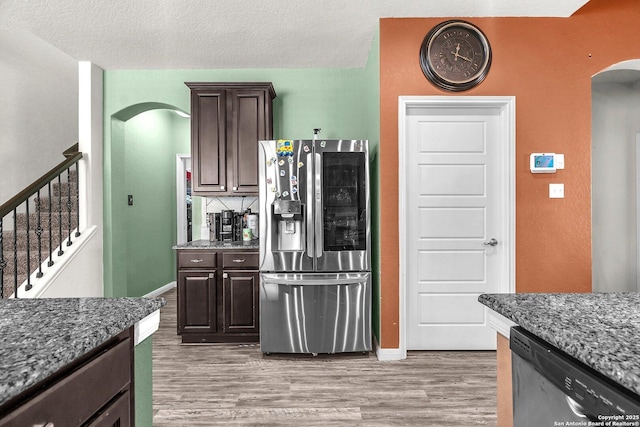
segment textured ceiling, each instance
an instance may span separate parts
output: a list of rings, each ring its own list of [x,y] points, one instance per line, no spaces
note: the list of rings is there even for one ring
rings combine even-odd
[[[101,0],[0,0],[0,27],[27,30],[78,60],[88,60],[106,69],[163,69],[276,68],[351,68],[364,66],[380,19],[384,17],[464,17],[497,16],[545,16],[568,17],[589,0]]]

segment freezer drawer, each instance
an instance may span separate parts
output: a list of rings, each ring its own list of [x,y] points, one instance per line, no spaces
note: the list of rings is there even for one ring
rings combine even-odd
[[[260,344],[262,353],[312,353],[367,352],[371,350],[371,290],[370,273],[359,273],[315,274],[261,274],[260,297]]]

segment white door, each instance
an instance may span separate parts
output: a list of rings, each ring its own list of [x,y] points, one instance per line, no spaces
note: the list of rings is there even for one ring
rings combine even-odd
[[[407,107],[405,120],[404,217],[406,304],[406,330],[407,350],[467,350],[496,348],[496,332],[487,325],[486,308],[476,300],[481,293],[510,292],[510,264],[507,252],[511,250],[509,195],[509,166],[501,162],[513,162],[508,154],[509,122],[504,120],[504,108],[499,105],[465,105],[462,100],[460,106],[455,104]]]

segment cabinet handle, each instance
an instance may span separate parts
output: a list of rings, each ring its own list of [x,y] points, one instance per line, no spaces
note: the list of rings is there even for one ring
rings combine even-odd
[[[193,263],[198,263],[203,262],[203,259],[191,259],[190,261]]]
[[[237,191],[238,188],[234,186],[233,188],[232,186],[233,191]]]
[[[244,263],[245,261],[245,259],[233,259],[233,262],[236,263]]]
[[[223,278],[226,279],[228,278],[228,274],[227,273],[223,273]]]
[[[209,273],[208,277],[211,279],[215,278],[214,277],[214,273]]]
[[[220,189],[224,191],[225,190],[225,186],[220,186]]]

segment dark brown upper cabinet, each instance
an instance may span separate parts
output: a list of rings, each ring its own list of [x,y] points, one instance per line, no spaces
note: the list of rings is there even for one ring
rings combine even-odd
[[[205,196],[236,195],[258,195],[258,140],[273,139],[273,123],[272,102],[276,95],[272,83],[199,83],[185,82],[191,91],[191,147],[192,169],[192,190],[194,194]]]

